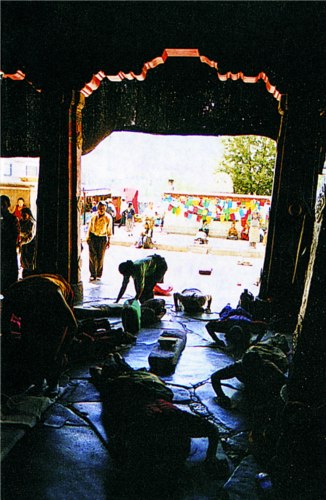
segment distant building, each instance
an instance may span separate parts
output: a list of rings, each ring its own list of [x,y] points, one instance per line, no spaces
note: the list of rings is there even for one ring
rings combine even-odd
[[[37,216],[37,205],[36,207],[37,190],[39,171],[39,158],[1,158],[0,177],[0,193],[9,196],[11,203],[11,209],[15,207],[17,199],[21,196],[24,200],[26,205],[31,208],[32,212],[35,217]]]

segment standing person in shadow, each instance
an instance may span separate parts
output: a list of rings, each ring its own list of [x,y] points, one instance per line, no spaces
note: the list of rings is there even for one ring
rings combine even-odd
[[[20,223],[20,240],[21,262],[21,266],[23,269],[22,277],[24,278],[34,273],[36,262],[35,246],[36,240],[35,236],[36,234],[36,222],[29,208],[22,208],[22,217]]]
[[[18,280],[18,269],[17,248],[19,244],[20,228],[18,218],[9,212],[10,202],[9,196],[1,195],[1,264],[0,287],[1,294],[13,283]]]

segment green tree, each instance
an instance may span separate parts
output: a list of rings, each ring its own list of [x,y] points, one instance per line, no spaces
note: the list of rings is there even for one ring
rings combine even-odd
[[[271,195],[273,182],[275,158],[276,158],[276,142],[269,138],[260,136],[238,136],[234,137],[226,137],[221,140],[224,147],[224,157],[214,173],[225,172],[232,178],[234,192],[239,194],[262,195]]]

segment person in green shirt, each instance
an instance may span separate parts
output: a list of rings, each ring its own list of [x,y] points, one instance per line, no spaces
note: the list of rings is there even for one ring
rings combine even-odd
[[[134,261],[128,260],[119,265],[119,271],[123,276],[123,282],[116,301],[117,304],[125,292],[131,278],[133,279],[136,293],[134,299],[143,303],[148,300],[154,298],[154,294],[153,290],[156,283],[162,283],[166,272],[168,268],[167,264],[164,258],[159,255],[156,254],[146,257],[142,259]]]

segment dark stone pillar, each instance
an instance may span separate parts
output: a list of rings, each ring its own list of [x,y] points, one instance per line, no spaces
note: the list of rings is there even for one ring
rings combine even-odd
[[[316,194],[318,172],[321,168],[320,161],[321,135],[321,117],[316,105],[314,107],[308,102],[306,97],[291,94],[291,98],[282,103],[284,110],[283,122],[278,143],[278,150],[274,181],[268,239],[259,297],[266,299],[271,299],[274,312],[279,316],[283,316],[285,320],[283,324],[285,328],[294,328],[299,310],[304,283],[305,271],[309,255],[314,217],[313,213]]]
[[[326,387],[326,305],[325,301],[326,291],[326,180],[322,179],[316,206],[316,213],[312,244],[301,305],[293,340],[294,348],[293,366],[289,376],[288,391],[289,398],[294,401],[301,401],[310,405],[325,404],[323,393]]]
[[[294,336],[294,354],[287,386],[287,396],[281,416],[281,426],[274,464],[275,468],[273,482],[277,492],[276,498],[291,498],[314,499],[323,498],[325,490],[325,425],[326,413],[325,398],[326,376],[326,308],[325,304],[326,272],[326,183],[324,178],[316,206],[316,215],[310,257],[308,265],[303,296]]]
[[[80,168],[82,148],[82,109],[84,105],[84,97],[78,92],[73,90],[67,93],[53,92],[45,92],[43,96],[42,109],[43,122],[42,128],[39,181],[37,203],[37,271],[59,274],[66,278],[74,288],[77,302],[81,301],[83,294],[81,278],[80,209],[80,199],[81,185]]]

